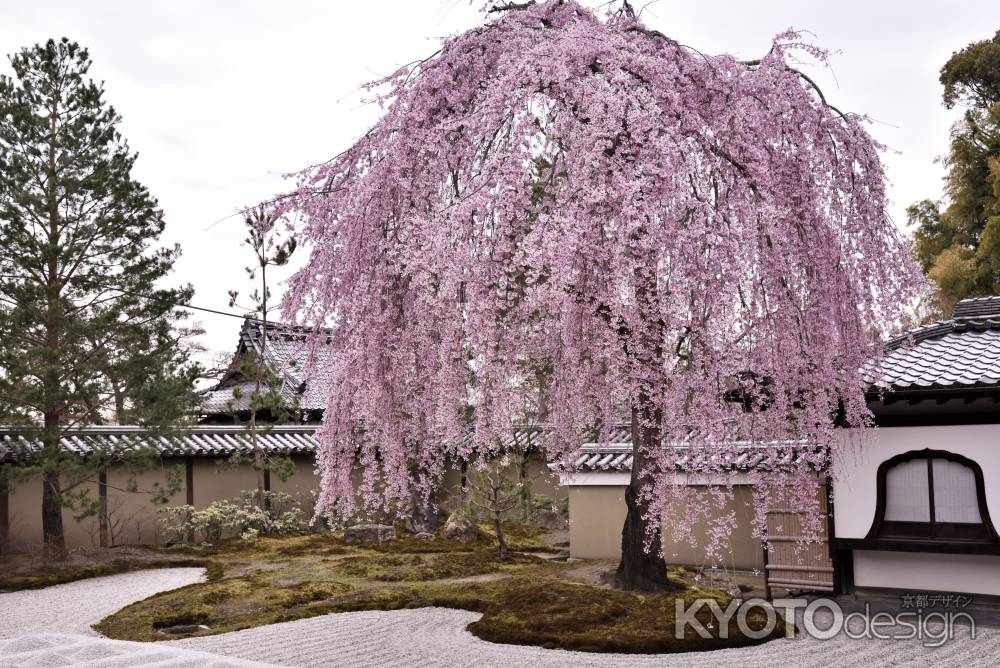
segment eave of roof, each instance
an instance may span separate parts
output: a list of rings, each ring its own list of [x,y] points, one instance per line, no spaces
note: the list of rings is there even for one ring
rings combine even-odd
[[[177,429],[168,433],[162,433],[139,426],[108,425],[79,427],[65,431],[60,441],[61,447],[67,452],[84,458],[98,456],[110,459],[124,458],[136,452],[151,453],[161,457],[228,457],[238,454],[245,455],[253,453],[250,430],[242,425],[196,425]],[[315,436],[318,424],[297,424],[293,425],[270,425],[258,431],[257,440],[260,447],[268,454],[289,455],[314,455],[319,444]],[[0,463],[20,463],[28,461],[43,447],[37,432],[30,437],[26,437],[22,428],[0,427]],[[542,433],[538,427],[519,427],[500,444],[503,449],[518,449],[526,451],[538,446]],[[470,434],[464,437],[464,443],[454,443],[456,449],[472,441]]]
[[[61,447],[67,452],[83,457],[101,456],[111,458],[122,458],[136,452],[149,452],[161,457],[193,456],[198,457],[225,457],[252,452],[250,431],[241,425],[210,426],[200,425],[184,428],[168,433],[160,433],[137,426],[90,426],[67,430],[60,440]],[[257,439],[261,449],[270,454],[293,455],[310,455],[315,453],[318,443],[314,435],[317,425],[275,425],[258,432]],[[43,446],[38,437],[25,438],[21,430],[4,427],[0,429],[0,463],[29,461]]]
[[[711,446],[696,450],[692,455],[680,457],[677,462],[678,469],[697,471],[704,467],[723,471],[748,471],[766,459],[773,459],[774,453],[779,453],[777,464],[786,465],[799,461],[798,454],[806,450],[818,451],[818,446],[810,446],[805,442],[791,442],[762,444],[748,443],[728,443],[714,452]],[[572,471],[577,472],[629,472],[633,466],[632,443],[629,439],[623,442],[589,443],[583,445],[572,463]],[[558,465],[551,465],[552,469],[558,471]]]

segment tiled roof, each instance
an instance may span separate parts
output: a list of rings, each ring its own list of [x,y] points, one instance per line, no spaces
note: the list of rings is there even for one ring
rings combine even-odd
[[[630,472],[633,464],[632,446],[629,430],[626,428],[619,431],[622,440],[602,443],[588,443],[583,445],[573,463],[573,470],[581,472]],[[734,448],[726,448],[726,454],[710,454],[712,450],[699,454],[695,464],[701,463],[705,457],[713,457],[722,469],[742,471],[751,469],[772,451],[774,444],[766,445],[747,443]],[[782,458],[786,464],[796,457],[796,451],[806,446],[802,443],[780,444],[786,447]],[[676,462],[679,468],[686,469],[688,464],[687,457],[682,457]],[[726,456],[727,462],[717,461],[720,456]]]
[[[82,456],[98,454],[106,456],[124,456],[130,452],[152,450],[162,457],[189,456],[222,457],[252,452],[249,432],[242,426],[216,426],[198,425],[167,435],[157,435],[142,427],[126,426],[83,427],[67,431],[59,443],[68,452]],[[285,455],[314,453],[318,444],[313,435],[317,425],[279,425],[258,433],[258,441],[266,452]],[[10,428],[0,428],[0,462],[23,461],[42,448],[39,438],[26,438],[17,430]]]
[[[310,361],[311,350],[308,341],[311,331],[306,328],[269,322],[267,328],[266,346],[263,346],[264,334],[263,322],[247,318],[241,327],[240,340],[233,360],[231,372],[212,388],[202,393],[202,412],[207,414],[226,413],[248,410],[250,394],[254,391],[255,383],[238,377],[239,359],[250,350],[259,353],[264,348],[263,358],[282,379],[281,393],[290,407],[298,396],[299,409],[306,411],[319,411],[325,407],[325,398],[322,391],[324,378],[323,371],[331,365],[333,350],[327,345],[316,346],[314,359]],[[306,367],[312,361],[310,380],[305,382]],[[239,389],[241,396],[237,401],[233,395],[235,389]]]
[[[598,444],[594,443],[586,444],[581,447],[578,457],[574,461],[574,468],[579,471],[630,471],[633,463],[632,446],[630,439],[624,442],[615,442]]]
[[[255,389],[255,381],[243,381],[224,385],[220,384],[213,388],[202,393],[201,411],[207,414],[230,413],[248,409],[250,395]],[[234,396],[239,392],[239,400]]]
[[[167,435],[158,434],[140,426],[109,425],[81,427],[66,431],[60,442],[65,451],[82,456],[98,454],[110,457],[125,456],[130,452],[151,450],[163,457],[194,456],[219,457],[252,453],[250,433],[243,425],[197,425],[177,430]],[[304,424],[300,425],[274,425],[258,432],[258,442],[265,451],[272,454],[293,455],[315,454],[318,444],[314,434],[319,425]],[[31,454],[41,449],[40,437],[27,438],[16,428],[0,427],[0,463],[20,461],[30,458]],[[538,428],[518,428],[503,441],[503,448],[527,450],[539,446],[542,433]]]
[[[877,377],[872,368],[865,370],[865,380],[876,387],[898,391],[1000,387],[1000,296],[963,299],[956,307],[953,317],[912,331],[889,342]]]

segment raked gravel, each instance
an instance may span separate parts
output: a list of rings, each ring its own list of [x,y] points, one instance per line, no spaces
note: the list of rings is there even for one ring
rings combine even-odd
[[[159,592],[177,588],[200,581],[206,572],[201,568],[172,568],[138,571],[117,575],[86,579],[35,590],[29,590],[0,594],[0,639],[11,638],[30,633],[48,632],[98,635],[90,627],[105,617],[130,604]]]
[[[851,640],[842,635],[827,641],[809,639],[781,640],[750,648],[672,655],[622,655],[594,654],[490,643],[480,640],[464,629],[479,614],[443,608],[334,614],[218,635],[150,644],[128,643],[95,637],[90,625],[125,605],[161,591],[196,582],[203,576],[200,569],[161,569],[86,580],[34,591],[0,594],[0,667],[75,665],[98,666],[262,666],[467,666],[476,668],[529,665],[533,668],[620,666],[677,666],[702,668],[724,662],[746,667],[799,666],[851,666],[922,665],[968,667],[1000,665],[1000,629],[980,627],[975,640],[968,639],[968,628],[962,627],[956,639],[939,648],[927,648],[918,640],[897,641]]]
[[[424,666],[472,667],[529,666],[533,668],[673,666],[699,668],[724,664],[750,668],[833,666],[861,666],[868,667],[921,665],[971,667],[1000,665],[1000,633],[995,629],[978,628],[976,640],[968,640],[966,628],[961,629],[959,638],[937,649],[923,647],[919,641],[864,641],[839,637],[824,641],[808,639],[778,640],[754,647],[702,653],[655,655],[598,654],[541,649],[537,647],[495,644],[480,640],[464,629],[466,625],[480,618],[477,613],[440,608],[379,612],[361,612],[330,615],[213,636],[171,641],[178,646],[289,666],[380,666],[395,667]]]
[[[268,668],[268,664],[264,664],[165,645],[161,643],[143,643],[112,640],[80,634],[39,633],[21,636],[6,640],[0,640],[0,666],[43,668],[65,666],[96,668],[147,668],[154,666],[169,668]]]

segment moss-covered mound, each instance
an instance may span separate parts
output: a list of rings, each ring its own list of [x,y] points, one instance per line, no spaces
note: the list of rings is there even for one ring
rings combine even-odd
[[[718,638],[717,630],[712,629],[712,638],[702,638],[690,627],[682,639],[674,638],[675,600],[682,597],[688,605],[697,598],[715,598],[724,609],[730,600],[721,592],[710,590],[689,590],[644,596],[564,581],[549,581],[540,587],[538,582],[513,580],[498,591],[482,618],[469,626],[469,630],[482,639],[499,643],[524,644],[592,652],[641,653],[663,653],[708,650],[757,644],[761,641],[743,637],[735,622],[730,625],[728,638]],[[762,629],[767,620],[763,612],[754,609],[747,617],[752,628]],[[709,622],[709,611],[705,608],[697,616],[705,623]],[[779,637],[781,631],[777,628],[771,637]]]
[[[352,556],[339,561],[333,568],[334,574],[347,578],[365,579],[386,582],[412,582],[462,578],[498,572],[502,566],[522,565],[546,562],[536,557],[525,554],[514,554],[502,564],[497,559],[497,555],[491,550],[480,550],[472,552],[458,552],[435,554],[384,554]]]
[[[309,616],[309,611],[315,604],[349,592],[352,588],[345,583],[323,580],[307,582],[298,581],[284,585],[277,584],[272,578],[260,577],[225,578],[221,580],[195,584],[159,594],[126,607],[105,619],[95,627],[100,633],[113,638],[143,640],[160,640],[228,632],[283,621],[291,616]],[[208,630],[176,634],[168,631],[176,627],[196,627],[202,625],[209,626]]]
[[[679,585],[677,591],[644,596],[576,582],[565,577],[566,571],[578,567],[519,552],[501,563],[497,558],[494,541],[486,531],[477,543],[463,544],[439,540],[424,542],[406,534],[384,544],[365,546],[346,545],[337,534],[259,540],[252,546],[236,540],[198,553],[217,567],[212,580],[156,595],[127,607],[103,620],[96,629],[111,638],[148,641],[219,633],[328,613],[441,606],[483,613],[483,617],[468,629],[488,641],[597,652],[668,652],[716,649],[762,642],[743,637],[734,626],[727,638],[701,638],[691,629],[683,640],[674,638],[675,599],[716,598],[724,608],[729,599],[722,592]],[[536,550],[537,532],[512,527],[511,536]]]

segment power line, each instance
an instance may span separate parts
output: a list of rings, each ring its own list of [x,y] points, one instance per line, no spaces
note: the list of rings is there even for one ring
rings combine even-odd
[[[125,295],[143,299],[151,300],[170,305],[176,308],[195,310],[230,317],[242,319],[247,319],[247,315],[229,312],[188,304],[178,302],[153,295],[138,293],[120,288],[107,286],[101,289],[117,292]],[[0,278],[15,279],[23,277],[15,275],[0,275]]]
[[[168,300],[160,299],[158,301],[169,304],[176,308],[195,310],[220,315],[242,319],[247,319],[248,316],[239,314],[221,311],[204,307],[201,307],[189,304],[182,304]],[[154,297],[135,294],[120,290],[116,290],[120,292],[141,298],[152,299],[157,299]]]

